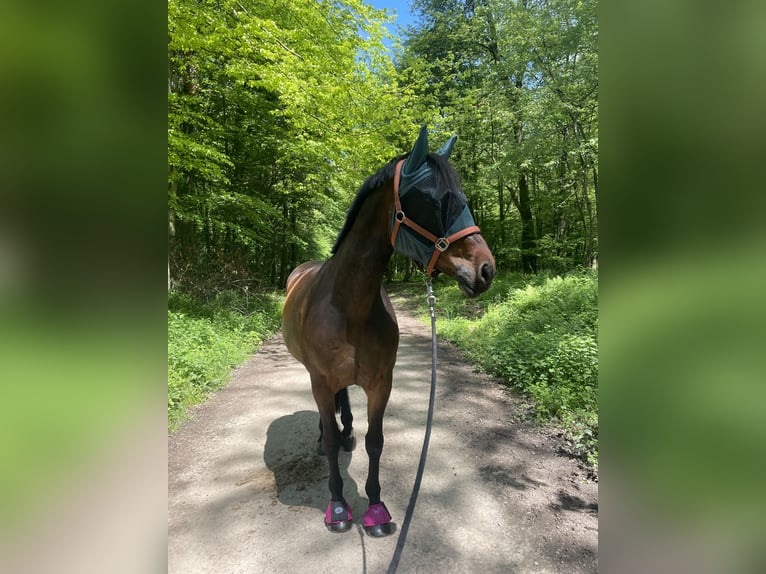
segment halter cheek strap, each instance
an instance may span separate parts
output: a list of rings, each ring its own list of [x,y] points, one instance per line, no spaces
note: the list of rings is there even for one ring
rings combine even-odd
[[[402,209],[399,194],[399,189],[400,177],[402,166],[405,160],[401,160],[395,165],[394,184],[394,196],[395,206],[394,223],[391,236],[391,245],[395,247],[397,234],[401,225],[405,225],[430,241],[434,244],[434,250],[428,263],[426,272],[429,278],[432,274],[435,266],[440,254],[448,249],[450,244],[469,235],[481,232],[479,227],[474,225],[466,227],[456,232],[444,237],[439,238],[410,219],[405,214]]]

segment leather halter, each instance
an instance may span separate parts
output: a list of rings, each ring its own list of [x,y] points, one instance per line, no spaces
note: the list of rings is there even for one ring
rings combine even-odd
[[[391,236],[391,244],[395,248],[396,239],[399,229],[402,224],[408,227],[434,244],[434,250],[427,267],[426,274],[430,277],[440,255],[449,248],[450,244],[469,235],[475,234],[480,232],[480,228],[474,225],[467,227],[448,236],[440,238],[422,227],[407,217],[402,210],[399,192],[400,173],[405,160],[399,160],[395,166],[394,183],[394,193],[395,209],[394,224]]]

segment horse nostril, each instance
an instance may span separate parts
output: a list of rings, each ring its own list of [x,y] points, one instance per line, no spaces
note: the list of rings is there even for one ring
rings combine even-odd
[[[480,273],[482,278],[487,285],[488,286],[491,282],[493,278],[494,274],[494,270],[492,266],[488,263],[484,263],[480,269]]]

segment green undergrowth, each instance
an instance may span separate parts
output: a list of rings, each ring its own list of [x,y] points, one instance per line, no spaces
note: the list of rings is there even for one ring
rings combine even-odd
[[[485,371],[503,379],[507,385],[533,401],[535,417],[542,422],[552,422],[564,430],[570,452],[596,468],[598,460],[598,357],[597,330],[598,320],[597,301],[598,281],[596,272],[581,272],[564,276],[501,274],[495,280],[491,289],[477,299],[467,299],[451,279],[441,277],[434,282],[438,335],[456,344],[468,357]],[[422,289],[413,285],[396,291],[410,299]],[[424,306],[419,305],[421,320],[428,321]]]
[[[259,348],[262,342],[278,330],[281,317],[282,296],[274,291],[247,295],[240,292],[226,291],[204,300],[176,292],[170,293],[168,301],[168,420],[169,428],[174,429],[186,418],[186,409],[190,406],[199,403],[212,391],[218,388],[227,380],[230,370]]]

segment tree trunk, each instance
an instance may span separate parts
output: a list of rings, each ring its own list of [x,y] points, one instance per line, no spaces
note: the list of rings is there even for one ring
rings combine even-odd
[[[497,174],[497,189],[499,213],[499,222],[500,238],[499,236],[500,243],[504,245],[506,242],[506,231],[505,227],[506,209],[504,199],[504,182],[502,174],[498,169]]]
[[[527,174],[523,170],[519,177],[519,182],[518,207],[522,223],[521,242],[521,259],[522,271],[526,273],[536,273],[538,270],[538,260],[535,229],[535,225],[532,213],[528,182]]]
[[[581,168],[581,181],[583,196],[587,211],[588,223],[588,241],[585,255],[585,259],[583,262],[585,266],[591,266],[593,262],[594,258],[595,224],[592,201],[589,196],[588,189],[588,182],[587,163],[582,154],[580,154]]]
[[[284,198],[282,205],[282,225],[280,257],[279,268],[279,286],[284,287],[287,278],[288,254],[289,247],[288,243],[289,235],[288,231],[289,213],[288,199]]]
[[[175,251],[175,238],[176,234],[175,217],[175,210],[172,208],[168,208],[168,242],[167,265],[167,269],[168,275],[167,279],[168,291],[170,291],[172,283],[171,270],[171,259]],[[177,182],[171,181],[170,188],[171,197],[176,197],[177,189]]]
[[[406,267],[406,271],[404,279],[404,282],[409,282],[411,278],[414,268],[415,270],[415,265],[413,261],[409,260],[407,260]]]

